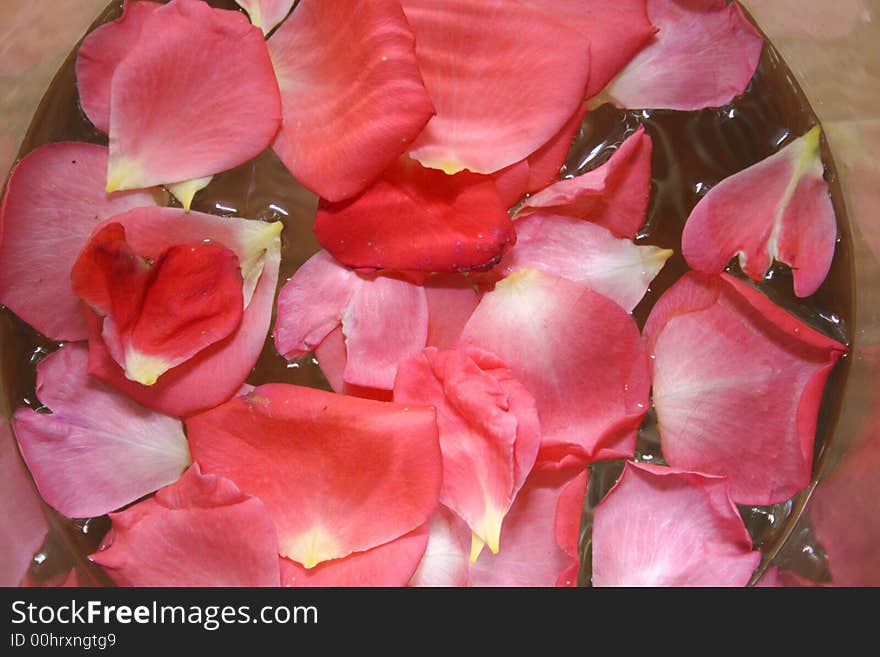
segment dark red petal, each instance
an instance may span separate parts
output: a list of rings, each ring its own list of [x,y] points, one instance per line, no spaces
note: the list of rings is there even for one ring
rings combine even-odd
[[[63,515],[75,518],[99,516],[122,507],[176,480],[191,462],[181,421],[145,409],[116,390],[88,376],[88,352],[84,345],[68,344],[42,361],[37,369],[37,395],[41,403],[51,409],[51,415],[21,407],[16,411],[13,421],[20,448],[43,499]]]
[[[283,384],[267,384],[187,421],[187,430],[194,458],[208,471],[229,477],[247,492],[259,496],[272,515],[279,532],[280,554],[310,569],[320,563],[377,547],[409,532],[426,522],[436,507],[440,488],[441,464],[434,410],[372,401]]]
[[[280,582],[276,532],[269,514],[260,500],[242,493],[231,481],[209,474],[202,475],[196,463],[176,483],[161,490],[155,496],[111,516],[113,525],[109,546],[91,556],[92,561],[100,565],[118,585],[139,587],[278,586]]]
[[[709,277],[690,272],[664,294],[656,304],[646,324],[645,335],[651,355],[654,399],[665,458],[674,467],[730,477],[731,497],[739,503],[772,504],[786,500],[809,483],[818,411],[827,377],[847,348],[813,329],[775,305],[756,290],[729,276]]]
[[[641,125],[634,134],[625,140],[607,163],[582,175],[560,181],[529,198],[518,211],[517,216],[524,216],[531,212],[545,210],[557,215],[564,215],[587,220],[607,228],[620,237],[635,238],[639,230],[645,223],[651,187],[651,160],[653,149],[651,138]]]
[[[741,269],[755,281],[761,281],[774,259],[792,266],[796,294],[802,298],[813,294],[825,279],[831,266],[837,238],[836,221],[819,149],[821,128],[817,127],[768,158],[722,181],[699,202],[689,217],[682,236],[682,253],[692,268],[707,274],[722,273],[731,258],[738,255]]]
[[[439,5],[431,0],[403,0],[404,11],[416,35],[416,55],[427,88],[437,113],[413,145],[412,155],[425,166],[455,173],[464,170],[487,174],[496,172],[527,157],[557,134],[574,113],[583,99],[590,72],[589,42],[586,37],[520,2],[504,0],[450,0]]]
[[[260,28],[264,34],[269,34],[273,28],[283,21],[287,17],[296,0],[235,0],[239,5],[247,11],[253,25]]]
[[[357,268],[452,272],[486,268],[496,263],[515,241],[515,231],[492,179],[465,173],[452,176],[422,167],[405,156],[399,159],[381,178],[357,198],[345,203],[324,203],[319,207],[315,223],[315,232],[320,243],[341,263]]]
[[[145,16],[140,36],[117,66],[111,82],[110,157],[107,175],[107,190],[134,189],[201,178],[228,170],[258,155],[271,143],[281,123],[281,105],[278,87],[263,34],[239,12],[215,9],[198,0],[173,0]]]
[[[422,130],[433,114],[433,106],[416,63],[412,31],[397,0],[302,0],[289,18],[268,41],[282,94],[283,124],[273,147],[292,174],[309,189],[332,202],[342,201],[362,191],[401,155]]]
[[[628,462],[619,481],[595,509],[592,534],[594,586],[745,586],[761,559],[761,552],[752,549],[751,540],[737,509],[730,498],[727,479],[669,468]]]
[[[430,523],[430,532],[427,547],[419,565],[409,584],[416,587],[464,587],[469,585],[469,557],[471,549],[471,531],[465,522],[453,512],[441,505],[432,517]]]
[[[40,147],[21,160],[10,176],[0,212],[2,235],[0,242],[0,301],[43,334],[54,340],[81,340],[87,338],[87,329],[79,300],[69,285],[70,270],[94,229],[104,219],[139,206],[151,206],[156,203],[150,193],[140,192],[107,195],[104,190],[108,153],[105,147],[84,143],[62,142]]]
[[[425,552],[429,539],[427,523],[417,529],[394,540],[364,552],[355,552],[343,558],[321,563],[310,569],[306,569],[296,562],[286,558],[281,558],[281,570],[282,586],[309,587],[404,587],[410,582]]]
[[[659,30],[652,41],[632,59],[625,69],[614,79],[603,94],[620,107],[632,109],[650,108],[655,109],[692,110],[725,105],[745,90],[757,67],[763,44],[762,35],[745,17],[739,4],[720,0],[647,0],[648,17]]]
[[[533,270],[521,270],[498,283],[494,291],[486,293],[462,333],[460,344],[476,346],[498,355],[510,368],[514,375],[536,399],[543,435],[538,467],[568,466],[598,459],[632,456],[636,431],[648,407],[649,378],[645,349],[634,320],[618,304],[586,287],[558,277]]]

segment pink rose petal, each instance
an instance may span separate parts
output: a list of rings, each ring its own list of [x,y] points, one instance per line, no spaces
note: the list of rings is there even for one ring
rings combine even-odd
[[[595,510],[592,535],[593,555],[593,586],[745,586],[762,558],[760,552],[752,549],[750,537],[729,494],[726,478],[650,465],[628,462],[620,479]]]
[[[104,190],[108,153],[105,147],[84,143],[62,142],[42,146],[24,157],[11,174],[0,211],[2,234],[0,241],[0,302],[48,337],[55,340],[82,340],[88,336],[80,301],[69,286],[70,271],[93,230],[104,219],[137,207],[155,205],[151,193],[141,192],[107,195]]]
[[[471,549],[471,530],[463,520],[454,513],[441,505],[432,517],[430,523],[430,532],[426,550],[409,584],[415,587],[464,587],[469,585],[469,557]]]
[[[295,0],[236,0],[237,4],[246,10],[251,20],[252,24],[261,29],[267,35],[279,24],[286,18],[295,3]]]
[[[273,148],[294,176],[308,188],[329,201],[337,202],[350,198],[364,189],[398,158],[419,134],[433,114],[433,106],[416,63],[412,31],[397,0],[301,0],[290,17],[268,41],[281,90],[284,121]]]
[[[191,462],[181,421],[144,408],[121,393],[88,376],[88,350],[84,345],[68,344],[42,361],[37,369],[37,395],[41,403],[51,409],[52,414],[38,413],[23,407],[16,411],[13,422],[21,451],[43,499],[63,515],[75,518],[99,516],[120,508],[178,479]]]
[[[632,456],[635,444],[636,431],[648,407],[649,380],[646,352],[634,320],[618,304],[586,287],[556,276],[532,270],[520,270],[498,283],[494,291],[485,294],[461,335],[460,344],[475,346],[495,354],[509,366],[513,374],[536,399],[543,434],[537,467],[555,467],[583,464],[592,460]]]
[[[429,278],[424,285],[428,310],[428,327],[427,346],[443,349],[453,346],[457,341],[460,334],[479,302],[479,296],[471,280],[463,276],[446,276],[440,275]]]
[[[315,348],[314,353],[323,374],[334,391],[341,394],[382,401],[392,401],[393,395],[391,389],[380,389],[357,386],[345,382],[343,375],[346,367],[347,357],[346,339],[341,325],[333,331]]]
[[[837,238],[836,220],[819,150],[821,129],[817,127],[768,158],[722,181],[699,202],[689,217],[682,235],[682,252],[691,267],[706,274],[721,274],[732,257],[738,256],[741,268],[753,280],[760,281],[775,260],[788,264],[793,270],[795,293],[800,297],[810,296],[819,288],[830,270]]]
[[[416,36],[416,55],[427,88],[437,113],[413,145],[412,155],[425,166],[455,173],[466,169],[478,173],[493,173],[525,158],[545,144],[568,122],[584,98],[590,71],[589,40],[557,20],[514,0],[450,0],[439,5],[431,0],[403,0],[404,10]]]
[[[602,93],[620,107],[631,109],[656,109],[689,110],[723,106],[744,92],[757,67],[763,46],[763,37],[744,15],[738,3],[729,3],[725,0],[647,0],[648,17],[658,30],[653,40],[631,60],[627,66]]]
[[[557,182],[529,198],[519,210],[517,216],[524,216],[531,212],[542,211],[584,219],[605,227],[620,237],[635,238],[639,230],[645,223],[651,188],[651,160],[653,148],[651,139],[640,125],[636,132],[624,141],[609,161],[597,168],[582,175]]]
[[[111,516],[113,522],[108,546],[91,556],[92,561],[100,565],[118,585],[144,587],[228,587],[279,586],[280,580],[276,532],[269,514],[260,500],[243,493],[229,480],[209,474],[202,474],[196,463],[175,483],[157,492],[155,496]]]
[[[267,384],[187,421],[187,431],[193,456],[207,471],[231,478],[245,491],[258,496],[266,505],[278,528],[280,554],[310,569],[319,564],[376,547],[408,533],[427,521],[436,508],[440,489],[441,463],[434,409],[412,407],[342,396],[314,389],[280,384]]]
[[[690,272],[664,294],[655,306],[644,328],[651,357],[653,392],[665,459],[674,467],[729,477],[732,498],[741,503],[765,505],[784,501],[809,483],[818,411],[828,374],[847,348],[791,316],[753,288],[729,276],[707,277]]]

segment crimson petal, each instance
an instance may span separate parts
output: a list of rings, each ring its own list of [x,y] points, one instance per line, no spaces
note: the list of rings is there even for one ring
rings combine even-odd
[[[673,467],[729,476],[732,499],[740,503],[768,505],[784,501],[809,483],[818,411],[827,377],[846,347],[816,331],[778,307],[753,288],[729,276],[707,277],[693,272],[686,275],[660,298],[645,325],[645,335],[651,355],[654,398],[665,459]]]
[[[426,522],[436,507],[440,490],[441,464],[434,410],[372,401],[283,384],[267,384],[187,421],[187,431],[193,456],[207,471],[227,476],[265,503],[279,531],[280,554],[309,569],[323,562],[371,549],[406,534]]]
[[[736,507],[730,499],[728,484],[725,478],[657,466],[628,462],[620,479],[594,510],[593,537],[593,586],[745,586],[762,558],[760,552],[752,549],[751,540]]]
[[[2,234],[0,241],[0,301],[43,334],[54,340],[83,340],[88,333],[80,302],[68,283],[71,269],[93,230],[103,220],[136,207],[155,205],[155,200],[149,192],[138,192],[107,195],[104,190],[108,153],[105,147],[84,143],[62,142],[42,146],[24,157],[11,174],[0,211]]]

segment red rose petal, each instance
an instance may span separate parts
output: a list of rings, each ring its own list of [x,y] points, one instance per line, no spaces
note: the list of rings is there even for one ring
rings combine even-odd
[[[561,501],[563,496],[570,497],[572,492],[579,490],[586,484],[585,473],[574,479],[571,471],[534,471],[521,490],[505,521],[501,537],[502,548],[496,556],[485,550],[470,568],[470,580],[472,586],[545,587],[568,584],[573,570],[576,574],[577,560],[568,553],[569,546],[561,547],[556,538],[558,524],[580,523],[581,505],[576,510],[569,500]]]
[[[342,201],[362,191],[401,155],[422,130],[433,114],[433,105],[424,86],[416,61],[412,32],[398,0],[302,0],[289,18],[268,42],[282,94],[284,121],[273,147],[292,174],[309,189],[332,202]]]
[[[304,568],[297,563],[288,559],[281,558],[282,586],[310,587],[402,587],[407,585],[413,576],[424,554],[429,540],[428,527],[427,523],[417,529],[390,542],[363,552],[355,552],[341,559],[324,562],[310,569]]]
[[[462,333],[460,344],[475,346],[498,355],[510,368],[514,375],[536,399],[543,435],[538,467],[582,464],[592,460],[632,456],[635,444],[636,431],[648,407],[649,383],[646,352],[634,320],[615,302],[583,286],[558,277],[533,270],[521,270],[498,283],[494,291],[486,293]]]
[[[491,267],[515,241],[515,234],[507,210],[491,178],[464,173],[453,176],[424,168],[406,156],[397,160],[381,179],[351,202],[319,205],[314,228],[319,242],[341,263],[358,268],[442,272],[465,271]]]
[[[241,265],[245,310],[239,328],[229,337],[206,348],[185,362],[168,371],[151,387],[127,380],[102,339],[102,320],[94,315],[90,320],[90,373],[105,382],[115,386],[143,405],[173,416],[182,417],[216,406],[234,395],[250,373],[263,348],[271,317],[280,262],[280,233],[283,226],[280,222],[267,223],[230,217],[225,218],[194,212],[186,214],[180,208],[155,208],[136,210],[114,217],[113,221],[124,225],[127,240],[134,251],[154,261],[171,245],[206,240],[225,246],[236,254]]]
[[[318,390],[271,383],[186,421],[192,453],[205,470],[229,477],[265,503],[279,531],[280,554],[308,567],[376,547],[411,531],[427,521],[437,505],[440,486],[441,461],[433,410],[347,397]]]
[[[653,109],[694,110],[725,105],[745,90],[757,67],[763,45],[763,37],[744,15],[738,3],[729,3],[725,0],[647,0],[648,17],[659,30],[651,42],[632,59],[625,69],[613,80],[603,94],[620,107],[631,109]]]
[[[0,423],[0,497],[3,501],[4,511],[0,518],[0,587],[17,587],[32,564],[34,554],[40,549],[48,530],[48,525],[42,510],[42,505],[16,449],[14,437],[7,422]]]
[[[426,550],[409,584],[415,587],[464,587],[469,585],[469,557],[471,549],[471,530],[462,519],[445,507],[440,506],[430,520],[430,532]]]
[[[281,106],[278,86],[263,36],[240,12],[214,9],[199,0],[174,0],[144,16],[140,36],[113,72],[110,97],[110,157],[107,176],[107,190],[134,189],[201,178],[228,170],[258,155],[272,142],[281,122]]]
[[[125,241],[125,229],[120,223],[109,223],[97,231],[79,257],[71,273],[73,291],[104,317],[103,339],[114,359],[125,370],[126,378],[151,386],[162,374],[233,333],[240,324],[243,310],[242,278],[238,259],[234,252],[220,245],[212,244],[177,245],[167,249],[153,265],[137,255]]]
[[[753,550],[749,535],[735,506],[730,498],[727,479],[669,468],[628,462],[619,481],[594,510],[593,535],[593,586],[745,586],[761,559],[760,551]]]
[[[711,278],[690,272],[664,294],[656,304],[644,329],[651,355],[653,393],[665,459],[671,466],[729,477],[732,498],[741,503],[768,505],[784,501],[809,483],[818,411],[828,374],[847,349],[782,310],[753,288],[727,275]]]
[[[534,399],[513,377],[502,361],[487,352],[450,350],[445,351],[429,348],[401,363],[394,387],[394,399],[396,403],[432,406],[436,409],[440,444],[443,460],[443,484],[440,501],[465,519],[480,543],[488,545],[493,552],[498,552],[503,520],[534,463],[540,442],[540,428]]]
[[[48,337],[55,340],[82,340],[88,336],[80,302],[68,283],[71,268],[95,227],[104,219],[139,206],[151,206],[156,203],[150,193],[140,192],[107,195],[104,190],[108,152],[104,147],[84,143],[62,142],[40,147],[21,160],[10,176],[0,213],[2,236],[0,243],[0,302]]]
[[[560,181],[529,198],[518,211],[518,216],[541,210],[550,211],[555,214],[587,219],[606,228],[621,237],[635,238],[639,230],[645,223],[651,187],[651,159],[653,148],[651,139],[640,126],[634,134],[625,140],[607,163],[582,175]]]
[[[229,480],[209,474],[202,475],[196,463],[175,483],[157,492],[156,496],[111,516],[112,524],[109,546],[91,556],[92,561],[100,565],[118,585],[143,587],[278,586],[280,582],[276,532],[269,514],[260,500],[243,493]]]
[[[239,5],[247,11],[253,25],[260,28],[264,34],[269,34],[273,28],[283,21],[290,12],[296,0],[235,0]]]
[[[837,236],[836,221],[819,149],[821,129],[817,126],[804,136],[790,144],[774,155],[722,181],[699,202],[690,215],[682,235],[682,252],[691,267],[706,274],[720,274],[733,256],[738,255],[741,269],[755,281],[761,281],[774,259],[792,266],[796,296],[803,297],[812,295],[824,281],[831,267]]]
[[[550,140],[574,114],[584,97],[590,71],[589,42],[586,37],[520,2],[500,0],[451,0],[440,5],[430,0],[403,0],[404,10],[416,36],[416,54],[423,78],[437,113],[413,145],[412,155],[425,166],[455,173],[465,169],[486,174],[498,171],[525,158]]]
[[[99,516],[119,508],[177,480],[191,462],[181,421],[148,410],[88,375],[88,352],[84,345],[68,344],[42,361],[37,369],[37,395],[41,403],[51,409],[51,415],[21,407],[15,413],[13,422],[22,454],[44,500],[63,515],[76,518]]]
[[[539,212],[535,212],[515,222],[518,237],[517,244],[498,266],[498,270],[506,275],[522,269],[531,268],[585,285],[616,302],[630,313],[641,300],[673,251],[652,246],[638,246],[628,239],[618,238],[605,228],[587,221]]]

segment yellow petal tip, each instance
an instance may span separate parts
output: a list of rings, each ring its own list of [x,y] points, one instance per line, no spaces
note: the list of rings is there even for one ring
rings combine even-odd
[[[475,563],[479,557],[485,545],[484,541],[475,533],[472,533],[472,541],[470,557],[470,563]]]

